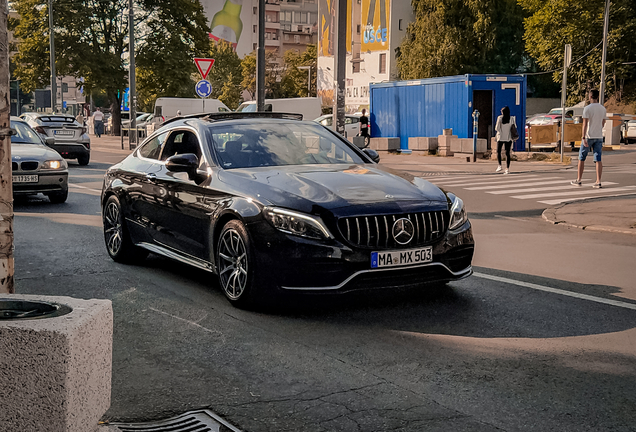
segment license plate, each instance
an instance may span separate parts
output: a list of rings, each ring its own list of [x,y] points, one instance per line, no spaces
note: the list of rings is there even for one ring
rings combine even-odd
[[[13,183],[37,183],[39,179],[37,175],[13,175],[12,178]]]
[[[55,130],[54,133],[54,135],[67,136],[73,136],[74,134],[74,132],[69,130]]]
[[[371,252],[371,268],[382,268],[387,267],[410,266],[431,262],[433,258],[432,246],[419,248],[402,250],[381,252]]]

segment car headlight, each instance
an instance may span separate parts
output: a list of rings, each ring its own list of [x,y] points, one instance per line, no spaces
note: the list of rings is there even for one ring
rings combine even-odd
[[[314,239],[328,239],[332,237],[329,231],[319,217],[277,208],[268,207],[264,209],[264,214],[267,221],[273,226],[279,230],[286,233]]]
[[[467,214],[465,210],[463,201],[459,198],[453,195],[449,194],[449,196],[452,200],[452,204],[450,212],[451,214],[449,226],[449,230],[455,229],[463,225],[468,219]]]
[[[65,161],[61,160],[49,160],[44,162],[43,167],[45,169],[62,169],[66,168],[66,164]]]

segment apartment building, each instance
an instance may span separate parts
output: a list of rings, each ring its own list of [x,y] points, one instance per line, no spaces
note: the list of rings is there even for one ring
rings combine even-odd
[[[347,112],[355,112],[369,107],[369,84],[373,82],[391,81],[397,79],[396,50],[406,34],[406,26],[415,19],[410,1],[396,0],[349,0],[347,14],[347,40],[345,104]],[[318,30],[318,95],[322,97],[324,106],[333,104],[334,80],[334,52],[336,0],[319,0],[318,6],[320,26]]]

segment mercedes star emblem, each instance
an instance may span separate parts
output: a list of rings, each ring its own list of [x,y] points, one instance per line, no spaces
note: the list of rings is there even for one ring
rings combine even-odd
[[[414,228],[413,224],[410,220],[405,218],[401,218],[396,221],[393,226],[392,231],[393,236],[396,242],[401,245],[405,245],[409,243],[412,239],[414,235]]]

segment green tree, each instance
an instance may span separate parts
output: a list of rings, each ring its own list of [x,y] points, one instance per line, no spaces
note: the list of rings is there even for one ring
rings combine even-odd
[[[543,70],[557,70],[553,75],[553,81],[560,82],[562,78],[561,71],[563,67],[564,44],[572,45],[573,61],[589,52],[588,56],[570,66],[568,73],[568,103],[576,103],[583,100],[588,90],[600,85],[602,48],[600,44],[603,34],[604,0],[588,0],[584,2],[547,2],[543,0],[518,0],[529,16],[524,20],[526,50],[537,62]],[[633,0],[611,0],[606,71],[606,95],[615,94],[620,101],[623,87],[632,82],[636,76],[634,65],[627,65],[623,63],[636,61],[636,8]]]
[[[97,89],[106,92],[114,120],[115,133],[118,133],[121,97],[127,85],[128,15],[124,13],[130,3],[126,0],[66,0],[62,2],[54,2],[54,26],[57,74],[84,78],[84,88],[88,95]],[[140,80],[138,90],[143,99],[147,93],[174,95],[185,91],[185,82],[194,68],[190,55],[207,50],[207,26],[202,7],[198,0],[135,0],[135,34]],[[16,58],[16,76],[20,78],[26,91],[50,84],[48,8],[39,0],[18,0],[11,3],[21,18],[10,23],[10,28],[20,41]]]
[[[309,95],[316,96],[317,60],[317,49],[316,45],[309,45],[305,51],[301,53],[297,53],[292,50],[285,52],[283,57],[286,71],[283,81],[288,93],[296,97],[304,97]],[[309,71],[298,69],[299,66],[307,66],[311,67],[311,90],[309,93],[307,83]]]
[[[216,59],[207,79],[211,82],[212,92],[211,97],[219,99],[231,109],[236,109],[239,104],[241,96],[241,84],[243,77],[243,70],[241,64],[241,60],[233,49],[231,44],[222,40],[218,42],[211,41],[208,58]]]
[[[278,98],[291,97],[289,88],[285,84],[284,80],[285,74],[285,67],[277,63],[276,55],[272,52],[266,52],[265,57],[265,98]],[[242,77],[241,86],[243,90],[248,91],[254,100],[256,96],[256,52],[252,52],[244,57],[241,63],[242,73]]]
[[[144,26],[136,56],[137,86],[139,106],[150,112],[157,97],[196,97],[195,86],[200,77],[193,59],[197,57],[207,57],[210,44],[208,33],[209,29],[203,9],[199,1],[193,0],[142,0],[143,6],[148,15],[144,22]]]
[[[412,0],[416,20],[407,26],[407,33],[398,50],[397,65],[400,79],[415,79],[469,73],[514,73],[522,62],[523,48],[523,10],[516,4],[516,0]]]

